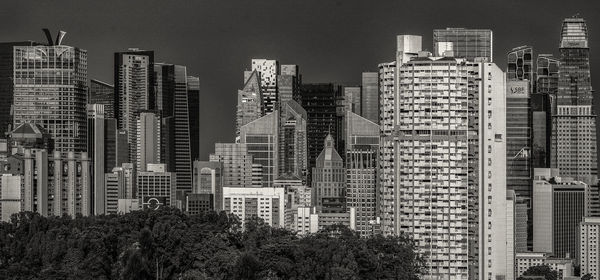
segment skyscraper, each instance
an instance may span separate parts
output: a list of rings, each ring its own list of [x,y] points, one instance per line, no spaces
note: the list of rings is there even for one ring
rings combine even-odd
[[[394,139],[395,139],[394,128],[397,120],[400,114],[396,99],[398,87],[394,86],[398,83],[399,68],[413,57],[416,57],[421,50],[422,46],[422,40],[421,36],[413,35],[398,35],[395,55],[396,61],[379,64],[379,72],[380,128],[379,177],[379,182],[380,188],[378,192],[378,215],[381,219],[381,227],[383,235],[389,235],[395,233],[397,228],[397,223],[396,216],[399,210],[397,202],[398,198],[395,183],[395,170]]]
[[[255,164],[260,164],[262,168],[262,187],[271,187],[274,180],[278,178],[279,154],[279,135],[278,131],[279,127],[279,112],[277,110],[241,127],[240,132],[240,142],[246,145],[248,154],[252,156],[252,162]]]
[[[344,92],[344,103],[345,111],[347,111],[355,113],[360,115],[362,114],[361,103],[361,87],[359,86],[344,86],[343,90]]]
[[[552,109],[556,101],[556,94],[558,90],[558,72],[559,60],[548,54],[539,54],[537,58],[536,91],[531,97],[533,131],[532,144],[532,164],[534,168],[550,168],[550,163],[551,132],[552,128]]]
[[[12,42],[0,43],[0,99],[4,102],[0,102],[0,136],[4,136],[8,132],[14,129],[12,116],[11,115],[11,106],[13,105],[14,87],[13,79],[14,77],[14,52],[13,47],[18,46],[34,46],[39,44],[32,41],[24,41],[22,42]]]
[[[581,275],[591,274],[592,279],[600,279],[600,249],[597,241],[600,239],[600,217],[585,217],[579,226],[579,238],[581,251],[579,256],[581,271]]]
[[[534,78],[533,73],[534,73],[533,60],[533,48],[529,46],[522,46],[514,48],[508,52],[507,56],[508,60],[507,65],[507,80],[526,80],[532,82]]]
[[[318,212],[331,213],[342,213],[346,211],[346,175],[344,162],[334,147],[335,143],[332,136],[329,133],[324,140],[324,147],[317,159],[312,174],[313,178],[312,183],[312,205],[317,208]]]
[[[199,159],[200,155],[200,90],[199,77],[189,76],[187,78],[188,106],[189,120],[190,148],[190,156],[192,161]]]
[[[519,80],[510,80],[507,82],[506,103],[506,141],[507,183],[507,188],[516,192],[517,196],[531,198],[531,180],[532,176],[531,151],[531,142],[532,136],[531,129],[532,125],[530,101],[529,81]]]
[[[471,61],[479,57],[487,59],[488,62],[493,62],[493,35],[492,30],[486,29],[447,28],[445,29],[435,29],[433,32],[434,54],[439,55],[443,55],[444,50],[439,47],[443,46],[450,47],[452,48],[445,51],[452,51],[454,56],[458,58],[464,58]],[[448,42],[452,44],[437,44],[440,43],[448,43]]]
[[[161,153],[161,125],[159,117],[156,113],[148,111],[144,112],[140,112],[138,116],[137,125],[137,133],[136,140],[137,138],[136,161],[136,172],[146,172],[147,164],[152,163],[160,163],[161,156],[160,151]]]
[[[317,158],[324,148],[324,141],[326,136],[330,134],[333,137],[336,148],[343,151],[344,147],[343,142],[344,138],[342,129],[343,125],[343,116],[341,108],[344,105],[339,101],[343,100],[341,87],[333,84],[302,84],[299,95],[300,105],[306,110],[308,118],[307,126],[308,166],[309,173],[311,173],[315,164]],[[308,185],[311,186],[310,182],[314,176],[308,174]]]
[[[177,175],[177,191],[191,192],[192,188],[192,177],[191,173],[192,165],[191,155],[190,112],[190,106],[198,106],[198,104],[190,104],[188,98],[189,94],[188,91],[187,70],[185,66],[161,63],[154,63],[154,69],[156,82],[155,86],[156,98],[156,107],[162,119],[161,142],[161,162],[165,163],[169,172],[175,172]],[[194,77],[191,82],[194,92],[198,86],[198,80]]]
[[[395,148],[397,203],[399,211],[396,216],[398,223],[398,232],[403,232],[414,238],[418,250],[427,259],[425,279],[494,279],[505,276],[514,268],[506,266],[506,179],[505,74],[493,63],[475,63],[451,57],[429,57],[425,52],[400,67],[397,88],[397,140]]]
[[[379,99],[378,82],[379,78],[377,72],[362,72],[362,81],[361,104],[361,113],[360,115],[366,118],[375,123],[379,123]]]
[[[280,73],[277,77],[277,85],[278,103],[280,106],[286,102],[294,99],[294,98],[298,93],[299,87],[301,83],[301,76],[299,73],[299,69],[298,65],[287,65],[285,64],[280,66]]]
[[[213,210],[218,211],[222,211],[223,187],[223,163],[221,162],[200,161],[196,160],[193,164],[193,186],[192,193],[199,194],[212,194],[213,200]]]
[[[279,159],[278,163],[279,175],[288,174],[292,174],[302,179],[303,182],[306,183],[308,170],[307,147],[307,121],[308,117],[306,112],[295,100],[290,100],[281,104],[280,121],[279,126]]]
[[[115,97],[114,86],[104,82],[95,79],[91,79],[89,88],[88,93],[88,104],[100,104],[104,105],[104,117],[107,119],[115,119]]]
[[[274,60],[264,59],[252,59],[252,66],[251,70],[260,73],[260,84],[262,96],[263,109],[264,109],[263,113],[266,114],[270,113],[277,109],[275,107],[278,100],[278,96],[277,92],[278,88],[277,81],[277,76],[279,73],[279,65],[278,61]]]
[[[210,155],[210,162],[221,162],[223,165],[223,187],[248,187],[252,186],[252,155],[248,154],[248,149],[246,144],[232,143],[215,143],[215,153]]]
[[[356,209],[356,230],[363,236],[371,236],[373,233],[371,223],[376,219],[377,211],[378,171],[379,135],[379,125],[352,112],[346,112],[346,161],[345,165],[346,169],[346,203],[347,207]]]
[[[155,105],[154,78],[154,52],[135,49],[129,49],[128,51],[115,53],[114,70],[115,112],[118,122],[118,128],[127,131],[129,150],[129,162],[136,163],[137,135],[137,117],[141,111],[154,109]]]
[[[560,177],[557,169],[535,169],[533,185],[533,250],[536,252],[545,252],[552,253],[555,257],[564,258],[568,256],[577,260],[579,256],[579,245],[577,239],[579,234],[577,228],[582,219],[590,212],[589,201],[589,186],[583,182],[575,181],[570,178]]]
[[[46,46],[14,46],[14,114],[13,127],[26,122],[38,124],[54,138],[55,150],[65,153],[69,151],[80,152],[86,152],[86,144],[87,120],[86,116],[87,84],[87,51],[78,48],[64,45],[50,45]]]
[[[573,17],[563,20],[560,45],[560,61],[558,77],[558,89],[555,108],[552,117],[551,168],[559,168],[562,176],[571,177],[589,184],[597,185],[597,153],[596,130],[596,116],[595,111],[592,107],[593,99],[591,83],[587,26],[584,20],[578,17]]]
[[[240,128],[244,125],[261,117],[263,110],[262,97],[260,83],[260,73],[257,71],[246,71],[244,86],[242,90],[238,90],[237,108],[236,129],[236,136],[239,136]]]

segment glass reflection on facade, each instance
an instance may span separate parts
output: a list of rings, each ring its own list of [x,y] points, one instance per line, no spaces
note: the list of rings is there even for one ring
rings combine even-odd
[[[492,30],[486,29],[476,29],[454,28],[448,28],[444,29],[435,29],[433,33],[434,53],[438,53],[439,42],[452,42],[454,57],[460,58],[464,58],[471,61],[478,57],[486,58],[489,62],[493,62],[493,35]]]
[[[86,141],[87,125],[86,114],[87,52],[78,48],[61,45],[57,46],[14,46],[14,119],[13,123],[15,127],[22,123],[28,122],[40,125],[51,135],[55,142],[55,150],[62,152],[72,151],[81,152],[86,151]]]

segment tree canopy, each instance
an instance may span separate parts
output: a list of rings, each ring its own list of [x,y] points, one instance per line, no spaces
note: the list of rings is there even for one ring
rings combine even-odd
[[[424,263],[416,252],[413,243],[405,236],[361,238],[355,232],[340,226],[331,228],[302,238],[284,229],[270,227],[259,220],[246,222],[243,231],[237,218],[231,214],[211,212],[200,215],[187,215],[176,209],[167,208],[159,211],[137,211],[123,215],[106,215],[71,218],[67,216],[59,217],[43,217],[36,213],[26,212],[15,214],[9,223],[0,223],[0,274],[11,279],[348,279],[417,279]]]

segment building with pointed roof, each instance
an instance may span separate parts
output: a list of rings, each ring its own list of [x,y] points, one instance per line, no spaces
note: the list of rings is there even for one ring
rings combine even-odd
[[[330,133],[324,139],[324,148],[316,160],[315,166],[312,173],[312,204],[316,207],[319,212],[332,213],[343,213],[346,209],[346,175],[344,166],[344,162],[342,158],[335,149],[334,140]]]

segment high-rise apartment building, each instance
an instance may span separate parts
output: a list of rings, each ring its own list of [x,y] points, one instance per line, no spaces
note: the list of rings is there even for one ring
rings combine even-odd
[[[273,112],[276,108],[276,104],[278,101],[278,96],[277,92],[278,88],[277,81],[277,76],[279,73],[279,65],[278,61],[274,60],[264,59],[252,59],[251,70],[260,73],[260,78],[261,96],[263,107],[263,113],[266,114]]]
[[[362,81],[361,104],[361,111],[360,115],[366,118],[375,123],[379,123],[379,96],[378,85],[379,77],[378,72],[362,72]]]
[[[486,29],[449,28],[448,28],[444,29],[435,29],[433,32],[434,54],[439,55],[443,55],[444,51],[451,51],[456,58],[464,58],[470,61],[474,61],[475,58],[484,58],[489,62],[493,62],[493,34],[492,30]],[[439,44],[441,43],[452,43],[450,44]]]
[[[317,208],[317,212],[332,213],[343,213],[346,209],[346,175],[344,162],[342,158],[335,149],[335,143],[332,135],[327,135],[324,141],[324,148],[316,160],[316,163],[312,173],[312,205]]]
[[[560,62],[558,74],[558,91],[556,95],[556,104],[552,111],[552,122],[551,167],[560,169],[561,175],[585,182],[591,185],[597,185],[597,152],[596,129],[596,114],[592,106],[593,97],[591,83],[587,26],[584,20],[578,17],[574,17],[563,20],[560,45]]]
[[[115,115],[118,121],[118,128],[127,131],[129,150],[129,162],[136,163],[137,147],[137,119],[140,112],[154,109],[155,105],[154,76],[154,52],[135,49],[129,49],[128,51],[115,53],[114,58],[114,81]]]
[[[580,248],[581,248],[579,257],[580,273],[582,275],[590,274],[593,279],[600,279],[600,246],[599,242],[600,238],[600,217],[584,217],[579,226],[579,236]]]
[[[379,132],[379,125],[357,114],[350,112],[346,112],[346,158],[346,206],[349,208],[354,208],[356,212],[356,218],[355,227],[361,236],[371,236],[373,233],[371,223],[376,220],[377,210],[378,172]]]
[[[14,46],[14,69],[13,73],[14,89],[13,111],[14,115],[13,128],[25,122],[38,124],[53,137],[55,150],[65,153],[72,151],[78,153],[86,151],[87,129],[86,107],[87,93],[87,51],[78,48],[64,45],[50,45],[46,46]]]
[[[240,132],[240,142],[246,145],[248,154],[252,156],[252,162],[255,164],[260,164],[262,169],[262,178],[261,182],[263,187],[271,187],[274,180],[278,177],[279,155],[279,135],[278,131],[279,125],[279,111],[275,111],[249,123],[241,127]]]
[[[247,144],[231,143],[215,143],[215,153],[210,155],[210,162],[221,162],[223,165],[223,187],[248,187],[252,186],[252,156],[248,152]]]
[[[241,188],[225,187],[223,190],[223,207],[226,212],[235,214],[242,222],[242,224],[251,219],[261,218],[267,224],[273,227],[284,227],[284,197],[285,193],[284,188],[255,188],[251,187],[247,188]]]
[[[88,91],[88,97],[87,104],[100,104],[104,106],[104,117],[107,119],[115,119],[115,97],[114,86],[110,84],[91,78]]]
[[[396,216],[398,232],[403,232],[414,238],[418,251],[427,259],[425,279],[495,279],[506,276],[513,268],[506,263],[506,130],[505,123],[506,93],[505,74],[493,63],[477,63],[451,57],[431,57],[424,53],[399,67],[397,88],[396,105],[397,140],[395,150],[397,203],[399,211]]]
[[[379,122],[380,126],[379,178],[378,203],[378,215],[381,220],[381,230],[384,235],[389,235],[396,232],[396,223],[395,216],[398,211],[397,197],[395,189],[394,134],[394,128],[396,124],[396,120],[399,116],[396,99],[397,94],[395,85],[397,84],[399,69],[404,63],[408,62],[412,58],[417,56],[422,49],[422,40],[421,36],[413,35],[398,35],[395,57],[397,61],[379,64],[379,82],[380,118]]]

